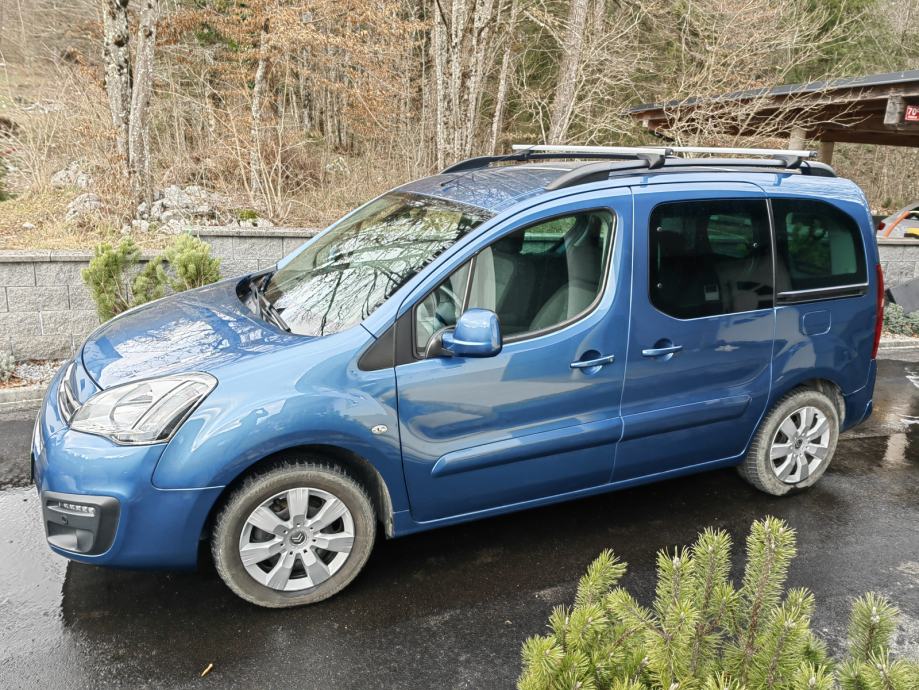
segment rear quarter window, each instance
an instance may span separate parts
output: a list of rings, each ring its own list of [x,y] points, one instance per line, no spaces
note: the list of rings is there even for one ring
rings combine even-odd
[[[849,215],[831,204],[816,200],[794,199],[772,199],[776,239],[776,285],[778,293],[826,289],[862,284],[867,282],[866,259],[858,223]]]

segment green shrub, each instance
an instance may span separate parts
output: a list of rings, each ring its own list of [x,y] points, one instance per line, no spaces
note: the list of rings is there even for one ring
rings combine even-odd
[[[88,268],[82,271],[83,280],[89,288],[101,320],[105,321],[132,307],[163,297],[168,287],[177,292],[207,285],[220,279],[219,260],[210,256],[210,247],[200,239],[184,234],[173,239],[161,255],[148,262],[141,271],[136,272],[140,259],[140,250],[131,238],[125,238],[115,247],[106,242],[96,247]]]
[[[691,548],[658,553],[658,580],[654,602],[647,608],[617,584],[627,569],[608,549],[591,564],[578,586],[574,607],[556,607],[549,620],[550,634],[532,637],[523,644],[523,671],[517,686],[522,690],[566,689],[659,690],[916,690],[919,686],[919,663],[891,659],[889,645],[899,612],[884,598],[870,593],[855,602],[851,614],[848,657],[837,665],[809,627],[815,603],[812,594],[803,588],[785,592],[786,574],[796,552],[795,533],[781,520],[768,518],[754,523],[748,537],[745,574],[739,588],[729,579],[731,539],[724,531],[705,530]]]
[[[902,308],[895,304],[889,303],[885,306],[883,324],[883,330],[888,333],[897,335],[912,336],[919,336],[919,312],[914,312],[910,314],[905,314]]]
[[[168,266],[170,276],[169,281],[170,287],[177,292],[204,286],[220,280],[220,260],[210,256],[210,245],[198,238],[188,234],[182,234],[175,237],[164,251],[163,258]]]
[[[15,372],[16,360],[11,352],[0,352],[0,382],[7,382],[12,378]]]
[[[164,261],[163,257],[157,257],[147,263],[141,271],[135,278],[132,284],[133,305],[140,305],[164,297],[168,281],[168,277],[163,267]]]
[[[133,306],[129,273],[136,265],[140,257],[140,250],[131,238],[123,238],[117,247],[106,242],[95,247],[93,256],[87,268],[82,270],[82,279],[89,289],[97,308],[97,312],[101,320],[105,321]]]
[[[237,216],[238,220],[243,221],[248,221],[255,220],[259,218],[259,213],[252,209],[242,209],[238,211]]]

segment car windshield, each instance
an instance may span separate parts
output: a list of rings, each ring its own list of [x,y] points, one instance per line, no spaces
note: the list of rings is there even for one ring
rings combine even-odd
[[[265,287],[265,295],[293,332],[304,335],[328,335],[357,324],[369,315],[407,281],[468,232],[492,216],[485,210],[431,197],[401,193],[389,193],[364,206],[308,246],[273,275]]]

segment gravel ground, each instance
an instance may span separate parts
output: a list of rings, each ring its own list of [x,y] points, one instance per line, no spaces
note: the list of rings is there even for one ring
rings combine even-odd
[[[58,360],[36,361],[31,360],[18,363],[13,374],[27,385],[43,383],[48,383],[52,378],[63,362],[63,360]]]

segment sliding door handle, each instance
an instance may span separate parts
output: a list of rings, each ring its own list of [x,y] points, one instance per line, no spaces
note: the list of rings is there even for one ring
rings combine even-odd
[[[683,349],[683,345],[669,345],[671,346],[658,347],[641,350],[644,357],[660,357],[677,353]]]
[[[583,360],[578,360],[570,363],[570,368],[575,369],[586,369],[595,367],[599,367],[615,362],[615,355],[609,355],[593,359]]]

